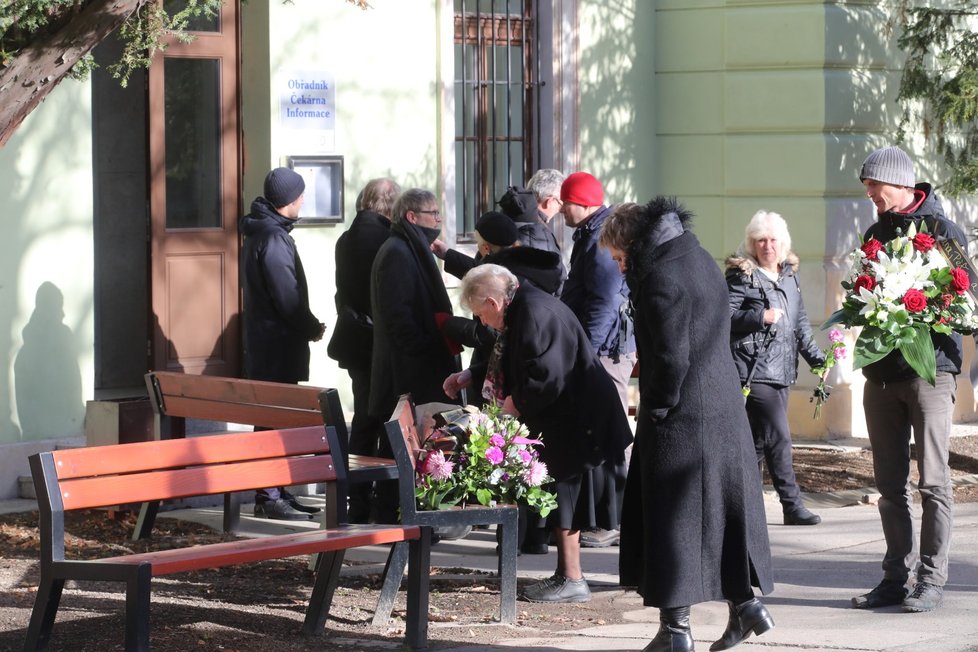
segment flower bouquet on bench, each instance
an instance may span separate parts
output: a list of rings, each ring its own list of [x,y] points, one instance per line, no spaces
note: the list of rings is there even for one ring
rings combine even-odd
[[[486,506],[497,504],[524,505],[542,516],[549,514],[556,506],[556,495],[544,487],[552,481],[545,464],[539,458],[539,448],[544,444],[540,438],[532,438],[525,425],[510,416],[501,414],[499,406],[491,405],[483,410],[472,413],[459,410],[449,416],[449,422],[433,431],[421,444],[416,465],[416,497],[420,509],[431,510],[463,507],[468,503],[477,503]]]

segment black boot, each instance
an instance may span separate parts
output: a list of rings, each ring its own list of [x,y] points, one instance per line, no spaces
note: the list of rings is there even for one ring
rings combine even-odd
[[[690,627],[690,606],[672,608],[660,609],[660,627],[658,633],[643,650],[643,652],[691,652],[695,649]]]
[[[752,633],[758,636],[768,631],[774,627],[774,621],[767,609],[758,599],[752,598],[737,605],[729,601],[729,618],[726,630],[720,639],[714,642],[710,648],[711,652],[729,649],[741,643]]]

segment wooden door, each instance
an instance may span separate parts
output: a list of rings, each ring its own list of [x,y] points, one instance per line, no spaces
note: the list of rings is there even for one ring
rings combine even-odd
[[[149,102],[151,302],[154,324],[152,339],[152,369],[236,377],[240,369],[240,347],[237,222],[241,209],[240,188],[238,0],[226,1],[220,15],[191,25],[196,39],[189,43],[174,42],[154,60],[148,75]],[[164,0],[167,7],[180,5],[182,0]]]

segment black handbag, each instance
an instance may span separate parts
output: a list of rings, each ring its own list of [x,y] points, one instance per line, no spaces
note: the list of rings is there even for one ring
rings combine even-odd
[[[342,368],[369,363],[373,340],[373,325],[371,317],[357,312],[348,306],[344,306],[339,309],[336,323],[327,346],[327,355],[332,359],[337,361]]]

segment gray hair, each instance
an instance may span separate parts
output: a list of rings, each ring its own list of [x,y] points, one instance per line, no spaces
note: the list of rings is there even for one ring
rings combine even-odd
[[[543,201],[550,197],[559,197],[561,186],[565,178],[564,174],[558,170],[554,169],[540,169],[533,175],[527,183],[527,189],[533,192],[538,203]]]
[[[460,303],[463,308],[471,310],[472,305],[476,305],[490,297],[496,298],[505,304],[511,301],[519,284],[517,277],[504,267],[495,264],[488,263],[474,266],[462,279],[460,291]]]
[[[786,222],[780,214],[763,210],[759,210],[753,216],[746,227],[744,240],[738,248],[737,255],[741,257],[748,257],[756,263],[755,242],[764,236],[773,236],[779,243],[778,264],[783,264],[791,250],[791,239]]]
[[[437,204],[437,197],[430,191],[418,188],[412,188],[403,192],[394,203],[391,216],[392,223],[402,223],[406,221],[406,215],[408,211],[418,212],[426,209],[427,205]]]
[[[391,218],[394,205],[401,192],[400,186],[390,178],[377,178],[368,182],[361,192],[358,198],[358,210],[369,210]]]

